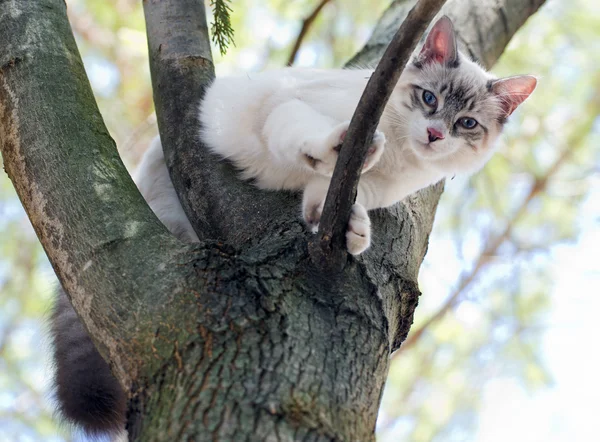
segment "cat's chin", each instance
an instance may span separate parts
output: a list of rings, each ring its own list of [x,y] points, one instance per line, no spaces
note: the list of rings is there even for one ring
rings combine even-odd
[[[410,144],[411,147],[416,156],[422,159],[427,160],[435,160],[440,159],[444,157],[448,154],[446,150],[437,146],[433,143],[426,143],[415,139]]]

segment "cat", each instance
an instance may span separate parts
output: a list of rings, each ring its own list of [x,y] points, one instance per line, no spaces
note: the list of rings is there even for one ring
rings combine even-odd
[[[471,173],[481,168],[494,152],[494,145],[508,117],[536,88],[536,77],[526,75],[497,79],[458,51],[452,23],[445,15],[435,23],[420,50],[406,67],[385,109],[362,170],[357,197],[346,233],[348,253],[357,255],[370,246],[370,223],[367,210],[390,206],[418,190],[456,173]],[[372,70],[319,70],[289,68],[235,78],[218,78],[209,88],[199,110],[202,141],[216,154],[231,161],[240,171],[241,179],[251,179],[262,189],[303,191],[302,213],[308,228],[316,231],[340,145],[347,131],[350,119],[371,74]],[[61,294],[52,319],[57,373],[55,378],[59,407],[68,421],[79,425],[91,435],[124,427],[125,396],[79,322],[65,294]],[[135,177],[136,183],[149,205],[171,232],[185,242],[199,241],[179,202],[166,168],[160,140],[156,139],[144,155]]]
[[[495,143],[508,117],[536,88],[537,79],[528,75],[497,79],[458,51],[452,22],[444,15],[433,26],[420,52],[405,69],[385,109],[364,165],[346,236],[348,253],[360,254],[370,246],[370,223],[367,210],[389,206],[420,189],[456,173],[472,173],[481,168],[493,154]],[[260,189],[303,191],[302,213],[309,230],[316,231],[339,149],[349,125],[349,121],[371,74],[372,70],[321,70],[289,68],[244,76],[215,79],[200,106],[201,138],[212,152],[231,161],[239,170],[242,179],[251,179]],[[156,212],[166,214],[165,224],[189,239],[197,237],[180,206],[173,210],[178,201],[165,167],[160,142],[156,141],[149,150],[141,168],[151,173],[140,173],[140,185],[155,193],[145,182],[160,175],[161,191],[170,197],[162,199],[153,195],[149,203]]]

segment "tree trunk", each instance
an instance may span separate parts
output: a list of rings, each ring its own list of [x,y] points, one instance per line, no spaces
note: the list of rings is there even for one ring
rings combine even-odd
[[[179,195],[202,241],[194,246],[179,243],[160,225],[135,188],[98,113],[68,22],[63,0],[0,0],[0,145],[6,169],[57,274],[91,337],[131,399],[127,425],[131,440],[153,441],[200,440],[373,441],[376,418],[390,353],[407,337],[419,294],[416,280],[426,247],[442,185],[426,189],[389,209],[372,212],[374,239],[371,249],[359,258],[352,258],[338,275],[324,272],[310,261],[306,242],[310,239],[297,217],[299,199],[295,195],[261,191],[236,179],[231,167],[197,148],[195,109],[212,65],[207,47],[178,63],[177,48],[163,47],[166,60],[174,60],[168,69],[158,72],[153,65],[155,95],[164,87],[172,96],[156,103],[168,160]],[[444,10],[453,20],[467,50],[487,66],[491,66],[513,34],[544,0],[458,0],[449,2]],[[382,17],[370,42],[352,61],[366,63],[377,60],[414,1],[395,1]],[[185,21],[189,16],[176,9],[163,8],[161,13]],[[196,23],[198,36],[206,34],[203,10]],[[160,47],[161,34],[150,34],[150,50]],[[159,17],[146,12],[150,30]],[[167,107],[176,97],[180,108]],[[198,1],[177,2],[189,8]]]

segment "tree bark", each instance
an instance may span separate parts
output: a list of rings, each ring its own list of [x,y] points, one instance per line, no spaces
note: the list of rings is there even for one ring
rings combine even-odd
[[[59,278],[84,325],[130,398],[128,425],[131,440],[156,441],[191,440],[301,440],[306,441],[373,440],[379,402],[388,367],[388,354],[406,338],[420,292],[416,283],[442,186],[428,188],[389,209],[371,213],[375,235],[371,249],[359,258],[350,258],[340,274],[328,274],[311,263],[306,245],[310,237],[297,218],[299,200],[297,195],[260,191],[236,178],[233,169],[198,146],[196,109],[212,67],[202,10],[197,12],[191,53],[160,45],[161,33],[150,34],[150,50],[161,50],[169,68],[159,75],[153,66],[155,97],[164,89],[170,91],[157,101],[158,119],[169,166],[183,205],[202,241],[194,246],[182,244],[166,232],[136,190],[100,117],[71,32],[63,0],[0,0],[0,144],[4,165]],[[513,34],[544,0],[454,0],[443,9],[451,17],[468,52],[490,67]],[[365,64],[377,60],[414,2],[395,1],[379,22],[371,40],[352,62]],[[171,14],[177,20],[192,22],[180,9],[146,10],[149,27]],[[201,3],[189,0],[178,3],[192,9]],[[145,8],[174,3],[146,1]],[[184,47],[186,34],[181,34],[180,44]]]

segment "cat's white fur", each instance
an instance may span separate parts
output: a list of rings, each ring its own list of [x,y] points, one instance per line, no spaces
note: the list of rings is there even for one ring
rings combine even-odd
[[[453,28],[448,18],[442,18],[434,26],[416,60],[405,69],[385,109],[363,170],[346,237],[349,253],[359,254],[370,245],[370,223],[367,210],[389,206],[418,190],[456,173],[470,173],[481,168],[493,153],[493,146],[505,119],[533,90],[536,79],[526,76],[497,81],[478,65],[457,52]],[[303,216],[310,228],[316,230],[337,156],[337,150],[372,71],[368,70],[321,70],[288,68],[280,70],[231,78],[219,78],[210,86],[200,107],[201,136],[205,144],[218,155],[229,160],[239,169],[242,179],[253,179],[258,187],[268,189],[303,190]],[[165,167],[160,142],[156,140],[145,155],[137,174],[141,192],[162,221],[171,231],[186,240],[198,240],[179,203]],[[439,86],[448,83],[465,89],[465,94],[474,92],[475,110],[450,108],[456,105],[455,95],[447,105]],[[479,122],[480,139],[468,145],[464,127],[457,131],[455,126],[461,117],[471,117]],[[428,109],[415,94],[415,90],[432,90],[437,98],[436,110],[429,116]],[[429,132],[444,136],[432,141]]]
[[[198,242],[198,237],[184,212],[174,188],[165,163],[162,147],[159,137],[156,137],[144,154],[133,177],[143,197],[162,223],[178,238],[186,242]]]

